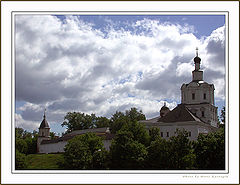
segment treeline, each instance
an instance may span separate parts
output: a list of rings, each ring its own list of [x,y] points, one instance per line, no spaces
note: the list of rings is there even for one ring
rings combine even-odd
[[[27,131],[22,128],[15,128],[15,150],[16,154],[15,159],[15,163],[16,169],[21,169],[26,167],[26,155],[31,154],[33,154],[37,152],[37,143],[38,133],[37,131],[33,131],[32,133]]]
[[[189,141],[188,134],[185,130],[177,130],[176,135],[167,140],[160,137],[158,128],[151,128],[148,132],[144,125],[137,121],[146,119],[145,115],[140,111],[135,108],[132,108],[124,112],[117,111],[110,119],[103,117],[98,117],[93,114],[90,115],[77,112],[69,112],[65,117],[62,125],[67,127],[66,133],[82,129],[106,127],[110,127],[111,133],[115,134],[109,152],[104,149],[102,139],[93,133],[89,133],[75,137],[69,141],[65,148],[64,159],[59,163],[60,169],[109,170],[182,170],[186,169],[191,170],[219,170],[225,169],[225,138],[224,127],[220,128],[217,132],[206,135],[199,135],[197,141]],[[24,162],[24,158],[27,154],[36,153],[36,143],[38,135],[36,131],[32,133],[27,132],[20,128],[16,128],[16,169],[23,169],[27,166]],[[51,133],[51,137],[54,137],[54,133]]]
[[[66,116],[64,117],[64,121],[61,125],[62,127],[65,126],[67,127],[66,133],[69,133],[75,130],[80,130],[84,129],[97,128],[108,127],[111,129],[111,133],[115,133],[125,124],[134,121],[145,120],[146,118],[144,114],[143,114],[141,110],[139,111],[135,108],[131,108],[130,110],[126,110],[124,114],[124,112],[116,111],[116,113],[112,115],[113,116],[109,119],[105,117],[99,116],[101,117],[97,117],[95,114],[91,114],[91,115],[79,112],[68,112]]]
[[[149,132],[145,129],[143,125],[135,121],[130,123],[124,124],[122,128],[117,132],[109,151],[104,150],[102,139],[93,133],[89,133],[75,137],[69,141],[65,148],[64,159],[60,165],[64,169],[103,170],[194,170],[198,169],[203,170],[221,170],[225,169],[225,154],[224,131],[223,127],[217,131],[217,132],[199,136],[197,141],[190,141],[187,132],[183,130],[177,130],[176,135],[167,140],[160,137],[158,128],[151,128]]]
[[[206,135],[199,135],[197,141],[189,141],[188,132],[184,130],[177,130],[176,135],[167,140],[160,137],[160,130],[157,128],[152,128],[148,131],[137,121],[145,119],[145,115],[140,111],[133,107],[131,110],[124,112],[117,112],[107,121],[105,126],[110,126],[111,132],[116,134],[111,144],[110,151],[105,151],[101,138],[92,133],[88,133],[84,135],[78,136],[69,141],[65,148],[64,160],[61,164],[62,168],[69,169],[83,169],[88,170],[92,169],[129,170],[145,170],[149,169],[156,170],[182,170],[187,169],[191,170],[200,169],[214,170],[225,169],[225,151],[224,128],[219,129],[217,132]],[[75,122],[76,119],[67,119],[66,125],[68,129],[73,129],[77,122],[84,126],[84,116],[82,116],[81,121]],[[98,127],[97,121],[93,121],[91,126]],[[67,113],[70,115],[76,115],[79,113]]]

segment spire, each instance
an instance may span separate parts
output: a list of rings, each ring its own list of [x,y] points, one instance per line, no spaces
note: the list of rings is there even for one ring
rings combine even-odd
[[[198,58],[198,47],[196,47],[196,55]]]
[[[40,128],[49,128],[49,125],[46,119],[46,109],[45,107],[44,112],[43,119],[40,125]]]
[[[46,119],[46,109],[45,107],[44,112],[43,118]]]

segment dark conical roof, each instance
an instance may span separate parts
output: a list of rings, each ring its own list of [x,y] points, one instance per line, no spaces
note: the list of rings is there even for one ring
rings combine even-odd
[[[49,128],[49,125],[46,119],[46,116],[44,111],[43,121],[42,119],[42,121],[39,128]]]
[[[41,123],[39,128],[49,128],[49,125],[46,119],[44,118]]]

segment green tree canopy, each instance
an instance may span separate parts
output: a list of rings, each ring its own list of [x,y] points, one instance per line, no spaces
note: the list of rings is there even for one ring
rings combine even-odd
[[[144,114],[143,114],[141,110],[139,111],[138,112],[137,108],[131,108],[130,110],[126,110],[125,113],[117,111],[116,112],[111,118],[110,121],[110,125],[111,131],[112,133],[116,133],[119,130],[125,125],[131,122],[137,122],[135,121],[145,120],[146,118]]]
[[[67,128],[67,133],[69,133],[75,130],[79,130],[86,129],[95,128],[108,127],[109,125],[109,119],[108,119],[105,117],[98,117],[94,114],[92,114],[90,115],[79,112],[68,112],[66,116],[64,118],[64,122],[60,125],[62,126],[66,126]]]
[[[33,154],[37,152],[37,141],[38,135],[36,131],[31,132],[33,133],[27,131],[22,128],[15,128],[15,145],[16,151],[17,149],[20,153],[29,154]]]
[[[144,126],[136,121],[132,121],[134,122],[129,122],[124,125],[117,133],[113,141],[112,142],[110,149],[111,163],[111,168],[114,169],[144,169],[145,159],[147,156],[147,150],[146,146],[148,145],[149,141],[149,136]]]
[[[176,135],[170,138],[169,143],[169,150],[168,148],[169,154],[169,169],[192,169],[194,165],[195,160],[195,156],[193,153],[192,143],[190,141],[188,137],[188,132],[185,130],[177,130],[176,133]]]
[[[64,149],[65,153],[64,154],[64,164],[65,168],[70,169],[86,169],[84,170],[91,169],[104,169],[105,165],[106,151],[103,146],[102,138],[101,138],[95,135],[97,134],[91,133],[87,133],[82,135],[76,136],[68,142]]]
[[[220,128],[217,132],[213,133],[209,133],[208,135],[200,135],[194,145],[194,150],[196,157],[197,168],[199,169],[210,170],[216,170],[225,169],[225,135],[224,128]]]

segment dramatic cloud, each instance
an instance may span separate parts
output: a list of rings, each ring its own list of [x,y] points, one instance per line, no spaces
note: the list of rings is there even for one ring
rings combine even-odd
[[[199,54],[202,59],[201,67],[204,71],[204,77],[207,82],[215,84],[215,98],[224,101],[225,97],[225,27],[221,27],[213,31],[210,36],[199,39],[194,36],[194,27],[187,24],[181,25],[149,19],[143,19],[128,23],[115,22],[110,19],[104,19],[106,25],[100,28],[96,28],[95,24],[84,21],[78,16],[67,16],[62,19],[55,16],[39,15],[15,15],[15,62],[16,78],[15,82],[16,92],[16,101],[24,102],[24,105],[17,107],[16,124],[27,129],[36,129],[42,118],[43,111],[46,106],[50,124],[58,124],[62,122],[65,114],[69,111],[78,111],[110,117],[116,111],[124,111],[133,107],[143,110],[148,118],[158,115],[161,107],[166,100],[168,105],[172,110],[180,101],[180,88],[182,83],[187,83],[191,81],[191,72],[194,68],[193,61],[196,46],[199,46]]]

